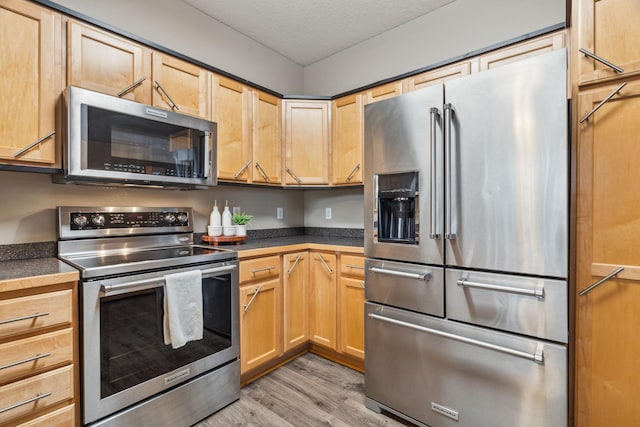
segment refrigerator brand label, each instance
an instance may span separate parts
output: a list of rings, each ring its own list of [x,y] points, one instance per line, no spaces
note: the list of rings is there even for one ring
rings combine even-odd
[[[171,384],[173,382],[182,378],[186,377],[190,375],[190,370],[191,369],[187,368],[172,375],[164,378],[164,381],[165,385]]]
[[[431,402],[431,408],[433,411],[448,417],[457,421],[459,421],[459,412],[441,405],[434,402]]]

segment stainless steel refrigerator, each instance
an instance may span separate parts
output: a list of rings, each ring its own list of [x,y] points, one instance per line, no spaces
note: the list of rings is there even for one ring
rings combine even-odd
[[[387,410],[423,426],[559,426],[567,424],[568,258],[569,187],[567,71],[566,50],[559,50],[365,106],[365,250],[366,260],[365,387],[368,407],[376,411]]]

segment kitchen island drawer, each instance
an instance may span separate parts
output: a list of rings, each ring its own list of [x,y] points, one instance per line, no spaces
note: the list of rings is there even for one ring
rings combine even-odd
[[[65,324],[71,324],[73,313],[73,291],[70,289],[22,297],[13,298],[5,300],[0,300],[0,338],[34,331],[53,326]]]
[[[246,260],[242,260],[240,263],[239,272],[239,279],[240,283],[249,282],[255,280],[259,280],[276,277],[280,274],[281,267],[280,266],[280,255],[270,256]]]
[[[446,293],[447,297],[446,308],[447,317],[451,319],[564,343],[568,341],[568,318],[567,283],[562,280],[556,280],[500,274],[475,272],[464,270],[446,269]]]
[[[69,365],[38,375],[0,387],[0,426],[22,416],[38,412],[61,402],[70,401],[74,397],[73,376],[73,365]]]
[[[73,330],[68,328],[63,330],[12,341],[0,345],[0,382],[37,373],[54,366],[73,362]]]

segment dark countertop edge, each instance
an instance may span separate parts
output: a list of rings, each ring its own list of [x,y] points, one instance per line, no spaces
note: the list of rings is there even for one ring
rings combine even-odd
[[[0,262],[0,282],[50,275],[76,273],[75,281],[79,276],[79,272],[74,268],[56,258],[50,257],[45,258],[41,258],[1,261]]]

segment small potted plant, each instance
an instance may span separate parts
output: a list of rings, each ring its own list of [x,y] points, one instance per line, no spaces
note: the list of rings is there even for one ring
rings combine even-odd
[[[253,216],[242,212],[237,213],[233,214],[232,219],[233,223],[236,225],[236,235],[241,236],[246,236],[246,226],[253,218]]]

